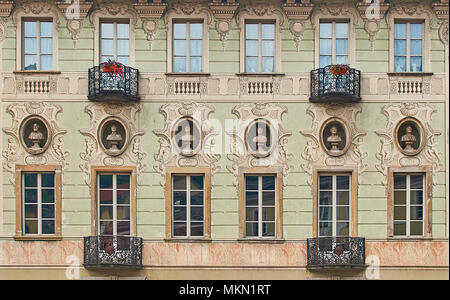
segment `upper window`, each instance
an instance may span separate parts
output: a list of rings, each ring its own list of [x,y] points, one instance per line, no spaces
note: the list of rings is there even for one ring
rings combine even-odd
[[[105,62],[109,60],[109,59],[118,61],[125,65],[130,65],[130,27],[129,22],[103,21],[101,22],[100,31],[101,40],[100,44],[101,62]]]
[[[423,23],[403,22],[396,22],[394,28],[394,72],[422,72],[423,68]]]
[[[348,59],[349,51],[349,41],[348,37],[349,29],[349,23],[345,22],[320,22],[320,43],[319,47],[320,59],[320,67],[322,68],[328,65],[335,64],[349,64],[349,57]]]
[[[39,70],[44,71],[53,69],[53,22],[49,19],[44,19],[40,20],[23,20],[23,70]]]
[[[177,22],[173,24],[173,72],[203,72],[204,69],[203,64],[203,23],[199,22]]]
[[[275,72],[275,23],[259,23],[245,23],[245,71],[249,73],[266,72]]]

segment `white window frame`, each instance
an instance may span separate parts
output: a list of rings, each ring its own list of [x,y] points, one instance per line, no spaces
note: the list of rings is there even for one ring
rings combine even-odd
[[[407,25],[406,36],[406,71],[404,72],[413,73],[420,73],[424,72],[424,49],[425,23],[421,20],[417,20],[413,21],[409,20],[401,20],[396,19],[394,25],[394,50],[393,48],[394,56],[393,60],[394,66],[394,70],[392,71],[396,72],[395,69],[395,39],[396,41],[395,34],[395,24],[405,24]],[[411,40],[419,40],[417,39],[411,39],[410,30],[410,25],[412,24],[422,24],[422,38],[420,39],[422,42],[422,55],[419,56],[422,58],[422,71],[412,71],[410,70],[411,64],[410,65],[411,57],[420,57],[417,55],[411,55],[410,52],[410,44]]]
[[[56,174],[53,172],[37,172],[27,171],[22,173],[22,209],[23,213],[22,216],[23,236],[52,236],[56,234],[57,226],[56,221],[56,216],[57,212],[56,207],[56,177],[55,179]],[[37,212],[38,232],[34,234],[28,233],[25,232],[25,189],[37,189]],[[54,208],[54,218],[42,218],[42,189],[54,189],[54,200],[53,204]],[[25,174],[37,174],[37,187],[33,187],[25,188]],[[42,174],[54,174],[54,184],[53,188],[47,187],[42,187]],[[53,220],[54,224],[54,232],[49,234],[50,233],[42,233],[42,220]],[[30,218],[29,218],[29,220],[35,220]]]
[[[120,24],[128,24],[131,28],[131,26],[128,19],[119,20],[113,19],[101,19],[100,21],[99,34],[99,58],[101,62],[102,52],[102,39],[103,41],[102,34],[101,25],[104,24],[113,24],[114,29],[113,30],[113,56],[114,60],[118,61],[117,48],[117,41],[120,40],[126,40],[122,38],[120,39],[119,40],[117,33],[117,25]],[[131,63],[130,59],[131,55],[131,45],[130,45],[129,46],[128,59]],[[132,44],[130,39],[132,37],[129,35],[128,40],[129,44]]]
[[[132,230],[133,232],[132,225],[133,227],[132,220],[132,214],[131,191],[132,186],[131,179],[132,181],[131,174],[118,172],[119,173],[107,172],[98,172],[97,175],[97,209],[98,213],[97,224],[98,232],[96,233],[100,236],[101,225],[100,194],[100,176],[109,175],[113,175],[113,183],[112,187],[113,197],[113,201],[112,205],[113,209],[113,220],[112,218],[113,226],[113,236],[117,236],[117,221],[118,223],[117,214],[117,205],[118,207],[117,200],[117,175],[125,175],[129,176],[129,183],[130,203],[127,205],[118,205],[121,206],[128,206],[130,209],[130,218],[127,220],[120,220],[123,221],[128,221],[130,224],[130,234],[127,236],[132,236]],[[107,234],[103,236],[108,236]]]
[[[53,19],[49,18],[22,18],[22,34],[21,36],[22,40],[22,47],[23,45],[22,52],[22,71],[25,67],[25,54],[26,56],[25,49],[25,26],[23,26],[24,22],[36,22],[36,53],[33,55],[36,55],[36,70],[29,70],[32,71],[44,71],[42,72],[51,71],[54,69],[53,64],[53,45],[54,41],[53,34],[51,38],[52,40],[52,54],[51,52],[52,60],[52,69],[48,70],[42,70],[41,67],[41,37],[42,39],[41,33],[40,22],[51,22],[53,28]],[[48,55],[47,53],[43,55]],[[48,37],[43,37],[46,38]]]
[[[332,50],[331,57],[332,55],[332,60],[331,64],[337,64],[336,59],[337,54],[336,53],[336,39],[337,41],[336,32],[336,24],[340,23],[341,24],[347,24],[347,62],[350,63],[350,52],[349,54],[350,46],[350,22],[347,20],[331,20],[327,21],[325,20],[321,20],[319,24],[319,46],[318,50],[319,54],[319,67],[320,65],[320,34],[320,25],[323,23],[331,23],[332,27]]]
[[[265,21],[255,20],[246,20],[244,27],[245,32],[248,24],[257,24],[258,26],[258,71],[254,72],[250,72],[246,70],[247,60],[247,51],[246,53],[247,45],[247,41],[246,32],[244,36],[245,38],[244,42],[245,44],[245,72],[250,74],[254,73],[258,74],[259,73],[274,73],[276,69],[276,47],[277,49],[276,40],[276,23],[273,19],[273,21],[269,20]],[[262,61],[264,56],[262,54],[262,44],[263,40],[262,35],[262,25],[264,24],[270,24],[274,25],[274,36],[273,40],[274,44],[274,50],[273,48],[274,53],[273,57],[274,63],[274,71],[272,72],[263,72],[262,69]]]
[[[172,72],[181,74],[186,73],[203,73],[205,68],[204,57],[205,53],[203,52],[205,48],[204,45],[206,42],[204,38],[204,31],[205,27],[203,21],[204,20],[173,20],[172,25],[172,32],[174,32],[174,28],[175,24],[186,24],[186,38],[184,39],[186,42],[186,55],[185,53],[186,61],[186,72],[176,72],[173,70],[175,55],[174,50],[174,46],[175,38],[173,35],[172,42],[172,51],[171,55],[172,63]],[[191,39],[190,32],[190,24],[202,24],[202,52],[201,56],[202,64],[202,72],[191,72],[190,69],[191,56],[190,51],[190,43]]]
[[[394,239],[399,237],[404,238],[423,238],[425,235],[425,216],[424,218],[425,210],[425,189],[426,179],[425,181],[426,174],[422,173],[402,173],[394,172],[392,177],[399,176],[406,176],[406,231],[406,235],[395,235],[395,224],[393,229]],[[411,188],[410,184],[411,176],[422,176],[422,218],[421,220],[422,224],[422,235],[410,235],[411,217],[411,211],[410,213],[411,205],[411,198],[410,191],[411,193]],[[396,205],[395,204],[395,191],[399,191],[395,187],[393,184],[393,209],[395,210]],[[394,225],[396,220],[393,213],[393,219]],[[401,191],[405,191],[402,188]]]

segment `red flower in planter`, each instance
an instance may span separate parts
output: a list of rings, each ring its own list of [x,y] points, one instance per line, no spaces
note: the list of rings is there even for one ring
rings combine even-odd
[[[343,64],[339,64],[337,65],[331,65],[330,70],[332,74],[337,75],[344,75],[350,70],[349,65]]]
[[[111,76],[115,75],[119,75],[123,78],[124,77],[123,72],[124,67],[123,64],[114,60],[110,60],[109,58],[108,62],[107,62],[102,65],[102,68],[103,72],[111,74]]]

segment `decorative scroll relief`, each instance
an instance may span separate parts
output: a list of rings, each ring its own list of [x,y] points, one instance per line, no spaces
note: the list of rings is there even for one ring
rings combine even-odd
[[[439,32],[439,36],[442,42],[447,45],[449,44],[449,5],[448,0],[441,0],[433,3],[432,7],[435,13],[437,18],[440,25]]]
[[[396,3],[391,6],[387,14],[386,19],[388,26],[390,30],[394,30],[394,18],[403,18],[416,17],[425,18],[425,24],[427,24],[426,30],[431,31],[433,23],[433,13],[430,8],[424,5],[424,3],[417,1],[407,1],[402,0],[394,2]]]
[[[388,168],[392,166],[414,166],[431,165],[432,169],[433,175],[442,168],[441,158],[442,154],[437,148],[437,137],[442,133],[433,129],[431,125],[432,114],[437,111],[431,105],[415,103],[404,103],[395,105],[393,104],[386,105],[383,109],[383,114],[385,114],[388,120],[386,129],[375,131],[380,138],[381,148],[375,157],[381,162],[375,165],[376,169],[383,174],[387,178],[388,173]],[[382,183],[387,185],[387,179]],[[433,176],[433,181],[435,185],[435,176]]]
[[[365,160],[368,155],[361,147],[363,143],[363,137],[367,134],[356,126],[356,117],[361,111],[360,106],[349,104],[341,104],[337,105],[329,104],[314,104],[309,107],[307,111],[313,118],[312,129],[300,131],[300,133],[309,139],[305,148],[301,155],[306,162],[300,166],[307,174],[313,175],[313,168],[356,167],[358,175],[367,170],[368,166]],[[307,182],[311,185],[312,181]]]
[[[216,20],[215,27],[221,41],[222,45],[223,51],[225,51],[225,44],[227,40],[228,33],[230,32],[232,25],[232,19],[235,12],[239,5],[236,0],[230,0],[224,3],[218,0],[212,0],[212,3],[210,3],[210,8]]]
[[[305,21],[309,19],[311,12],[313,8],[313,5],[310,0],[305,0],[300,3],[295,2],[295,0],[288,0],[282,4],[282,8],[286,15],[289,20],[289,27],[292,34],[294,38],[294,41],[296,45],[297,52],[300,51],[300,44],[305,27]]]
[[[113,104],[107,103],[95,103],[87,106],[85,110],[90,116],[91,120],[91,128],[80,129],[80,133],[85,136],[85,150],[79,155],[84,162],[78,166],[85,174],[85,183],[90,186],[91,166],[126,166],[135,165],[137,174],[140,175],[146,166],[143,162],[147,155],[143,150],[140,138],[145,132],[135,127],[137,113],[141,110],[140,104],[123,104],[117,103]]]
[[[16,164],[26,164],[31,165],[52,164],[61,165],[64,171],[69,164],[66,162],[69,152],[64,150],[64,141],[63,136],[67,131],[58,127],[57,120],[57,116],[63,109],[59,106],[42,102],[30,102],[22,104],[13,104],[8,106],[7,110],[13,117],[12,127],[2,129],[9,137],[7,143],[7,148],[3,152],[4,161],[3,166],[6,171],[14,173]],[[13,178],[10,183],[15,184]]]
[[[166,8],[167,4],[162,2],[162,0],[155,0],[151,3],[149,3],[145,0],[139,0],[138,3],[134,3],[133,5],[139,16],[142,20],[142,27],[147,36],[147,40],[149,43],[149,49],[151,50],[154,37],[158,29],[159,25],[159,21]]]
[[[7,19],[11,13],[14,2],[15,1],[9,0],[5,0],[7,1],[1,1],[0,4],[0,42],[1,42],[6,38],[7,32],[7,24],[6,26]]]
[[[165,119],[165,123],[163,128],[154,130],[153,133],[157,136],[160,147],[159,152],[153,156],[158,163],[153,169],[162,176],[160,184],[164,187],[165,181],[166,167],[210,167],[212,176],[221,168],[217,165],[221,157],[219,153],[222,150],[217,147],[217,137],[220,134],[215,130],[209,117],[214,112],[214,108],[206,104],[202,104],[191,102],[176,103],[166,104],[160,108],[160,113],[164,115]]]
[[[64,14],[67,20],[67,28],[72,35],[72,39],[74,42],[74,46],[76,46],[76,43],[79,38],[79,35],[83,27],[83,20],[87,15],[93,3],[85,0],[57,0],[56,3],[62,14]]]
[[[358,12],[354,6],[349,1],[335,0],[317,0],[313,3],[318,6],[314,8],[311,17],[311,21],[313,26],[315,30],[318,30],[319,23],[321,18],[350,18],[353,25],[352,27],[354,33],[358,23]]]
[[[209,1],[205,0],[173,0],[170,4],[166,12],[165,17],[165,23],[169,25],[169,20],[174,16],[179,18],[185,16],[189,16],[193,17],[200,16],[205,17],[206,24],[210,25],[214,16],[208,6]]]
[[[361,0],[356,5],[359,12],[364,21],[364,27],[365,31],[369,34],[369,40],[371,44],[371,50],[374,51],[374,43],[376,38],[376,34],[377,34],[380,28],[380,20],[384,18],[385,15],[389,8],[390,4],[383,0],[379,0],[374,3],[370,1]]]
[[[282,10],[277,7],[273,6],[273,1],[265,0],[240,0],[241,7],[236,17],[236,21],[241,30],[244,30],[243,26],[246,18],[254,18],[252,19],[261,18],[274,18],[277,20],[280,33],[282,27],[284,23],[284,18]]]
[[[47,16],[51,15],[54,19],[53,20],[56,24],[60,24],[61,14],[58,8],[49,1],[44,0],[40,1],[28,0],[23,0],[20,5],[15,8],[13,14],[13,21],[16,28],[19,24],[21,20],[20,20],[22,16],[32,17],[33,16],[37,17],[40,16]]]
[[[287,108],[281,104],[263,103],[257,103],[255,104],[240,104],[233,109],[233,114],[237,116],[238,120],[232,124],[231,128],[226,128],[226,133],[230,140],[227,158],[233,163],[226,168],[236,176],[235,186],[237,184],[237,180],[239,173],[239,168],[260,167],[280,167],[282,170],[284,184],[287,176],[293,168],[289,163],[293,156],[287,149],[288,137],[292,135],[289,131],[285,130],[282,125],[282,115],[287,112]]]

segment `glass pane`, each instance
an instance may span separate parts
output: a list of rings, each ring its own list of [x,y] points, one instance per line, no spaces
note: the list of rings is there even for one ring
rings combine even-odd
[[[108,40],[102,39],[101,42],[101,54],[104,55],[108,56],[110,55],[112,56],[114,52],[114,45],[113,40]]]
[[[174,60],[174,72],[186,72],[186,58],[184,57],[175,57]]]
[[[246,221],[258,221],[258,208],[256,207],[247,207],[246,210]]]
[[[100,235],[113,235],[113,222],[111,221],[101,221],[100,224]]]
[[[191,183],[190,181],[191,186],[191,190],[203,190],[203,176],[191,176]]]
[[[108,60],[112,60],[115,58],[112,56],[101,56],[101,62],[104,63],[102,62],[107,62]]]
[[[263,57],[262,60],[262,72],[274,72],[274,58],[272,57]]]
[[[423,203],[423,192],[421,191],[411,191],[410,196],[410,201],[412,205],[422,205]]]
[[[323,206],[319,208],[319,220],[332,220],[332,207],[323,207]]]
[[[41,175],[41,183],[42,187],[54,187],[54,174],[45,174],[45,173]]]
[[[52,37],[53,35],[53,23],[51,22],[40,22],[40,36],[43,37]]]
[[[422,57],[418,56],[420,57],[411,57],[410,64],[410,71],[413,72],[422,72]]]
[[[330,191],[328,192],[320,192],[319,197],[320,201],[320,205],[332,205],[332,192]]]
[[[406,57],[402,56],[396,56],[394,59],[394,71],[397,72],[406,72]]]
[[[187,55],[186,54],[186,40],[175,40],[174,43],[174,55],[183,56]]]
[[[120,190],[118,191],[117,192],[117,203],[120,204],[130,204],[130,192],[127,190]]]
[[[332,23],[320,23],[320,38],[332,38]]]
[[[37,22],[24,22],[24,36],[27,37],[36,37],[37,35]]]
[[[25,187],[37,187],[37,174],[33,173],[25,173],[24,176],[24,183]]]
[[[258,192],[246,192],[246,206],[257,206],[258,204]]]
[[[336,38],[347,38],[348,36],[348,23],[336,23],[336,28],[335,26],[336,34]]]
[[[202,40],[191,40],[190,43],[190,55],[193,56],[201,56],[202,54]]]
[[[273,24],[262,24],[262,39],[274,39],[275,31],[275,25]]]
[[[111,190],[101,190],[100,193],[100,203],[101,205],[106,204],[112,204],[113,202],[113,191]]]
[[[37,234],[38,232],[38,221],[36,220],[25,220],[25,234]]]
[[[202,39],[202,24],[200,23],[196,23],[198,24],[190,24],[190,38],[193,39]]]
[[[404,222],[394,222],[394,235],[398,236],[399,235],[406,235],[406,222],[402,221]]]
[[[410,54],[413,55],[422,55],[422,40],[411,40],[410,43]]]
[[[117,59],[119,62],[126,66],[129,66],[129,56],[118,56]]]
[[[246,225],[246,236],[251,237],[258,236],[258,223],[253,223],[247,222]]]
[[[421,175],[411,175],[410,178],[410,188],[413,189],[423,189],[423,176]]]
[[[186,219],[186,207],[174,207],[174,220],[177,221],[185,221]]]
[[[332,40],[330,39],[321,39],[320,42],[320,55],[331,55],[332,53]]]
[[[336,227],[336,235],[339,236],[348,236],[349,234],[349,222],[337,222]]]
[[[407,25],[406,23],[396,23],[394,26],[394,38],[397,38],[406,39]]]
[[[177,39],[186,39],[186,24],[180,23],[175,23],[174,26],[174,38]]]
[[[173,204],[176,205],[186,205],[186,193],[185,191],[179,192],[181,191],[177,191],[173,193]]]
[[[28,204],[26,205],[25,206],[25,217],[26,219],[30,218],[34,218],[33,219],[38,217],[38,210],[37,205],[31,204],[33,205]]]
[[[173,179],[173,185],[175,190],[186,190],[186,176],[174,176]]]
[[[406,189],[406,176],[404,175],[395,175],[394,178],[394,188],[395,190],[402,189]]]
[[[190,216],[192,221],[202,221],[205,219],[203,218],[204,208],[202,207],[191,207],[191,216]]]
[[[274,41],[262,41],[262,56],[274,56]]]
[[[126,236],[130,235],[130,221],[120,221],[118,222],[117,223],[117,235],[121,235]]]
[[[37,70],[37,56],[35,55],[25,55],[24,71],[25,70]]]
[[[350,185],[349,187],[350,177],[348,176],[337,176],[336,181],[337,179],[337,189],[340,190],[349,190]]]
[[[406,205],[406,191],[394,191],[394,205]]]
[[[27,54],[36,54],[37,52],[37,39],[35,38],[25,38],[24,41],[24,53]]]
[[[275,189],[275,176],[263,176],[262,179],[262,189],[268,191],[274,191]]]
[[[246,72],[251,73],[258,72],[258,58],[252,57],[247,57],[246,60]]]
[[[174,222],[174,236],[186,236],[187,234],[186,222]]]
[[[411,206],[410,209],[410,219],[413,220],[422,220],[423,218],[423,207],[421,206]]]
[[[322,68],[324,67],[332,64],[332,57],[330,56],[320,56],[320,67]]]
[[[276,223],[272,222],[267,223],[265,221],[262,225],[262,236],[274,236],[275,234],[275,224]]]
[[[100,206],[100,219],[103,220],[112,220],[113,218],[113,207],[111,206]]]
[[[118,206],[117,209],[117,220],[130,220],[130,207],[128,206]]]
[[[269,207],[271,208],[262,208],[262,220],[265,221],[275,221],[275,208],[273,207]]]
[[[338,206],[336,209],[337,218],[335,219],[340,220],[346,221],[349,220],[349,207],[347,206]]]
[[[123,56],[128,56],[129,54],[129,40],[117,40],[117,54]]]
[[[348,53],[348,40],[346,39],[337,39],[336,42],[336,54],[341,55],[347,55]]]
[[[113,185],[113,175],[100,175],[100,189],[112,189]]]
[[[191,205],[203,205],[203,192],[201,191],[193,191],[195,192],[191,192]]]
[[[200,57],[191,57],[190,64],[190,72],[202,72],[202,58]]]
[[[347,191],[339,191],[335,194],[337,195],[337,200],[336,198],[337,205],[349,205],[349,203],[350,193]]]
[[[336,64],[348,64],[348,56],[339,55],[337,56],[336,57]]]
[[[246,190],[258,190],[258,176],[247,176],[245,177],[246,181]]]
[[[262,192],[262,205],[267,206],[274,206],[275,204],[275,192]]]
[[[330,222],[320,222],[319,225],[319,236],[332,236],[332,223]]]
[[[395,40],[394,43],[394,54],[397,55],[406,55],[407,51],[407,41],[405,40]]]
[[[246,24],[246,39],[258,39],[258,24]]]
[[[406,220],[406,206],[394,206],[394,220]]]
[[[411,25],[410,23],[410,37],[414,39],[422,39],[423,29],[423,24],[417,23],[416,24],[412,23]]]
[[[50,204],[52,205],[42,205],[41,214],[42,212],[42,218],[47,219],[45,218],[52,219],[50,218],[55,218],[55,214],[54,205]]]
[[[117,185],[117,189],[130,189],[130,176],[128,175],[117,175],[116,177]]]
[[[41,193],[42,203],[54,203],[55,197],[54,189],[42,189]]]
[[[319,178],[319,182],[320,190],[332,190],[332,176],[320,176]]]
[[[52,55],[41,55],[41,70],[52,70],[52,62],[53,58]]]
[[[128,39],[129,37],[129,24],[119,24],[121,23],[117,24],[117,37],[120,39]]]
[[[42,234],[54,234],[55,232],[55,221],[53,220],[43,220],[42,223]]]
[[[423,235],[423,222],[418,222],[412,221],[410,225],[410,235],[415,236],[419,236]]]
[[[203,222],[192,222],[191,225],[191,236],[202,236],[204,235],[203,230]]]
[[[258,56],[258,41],[248,40],[246,42],[246,56]]]
[[[25,192],[25,198],[24,202],[27,203],[37,203],[37,189],[26,189]]]
[[[104,38],[114,38],[114,25],[111,23],[102,23],[101,26],[101,37]]]

